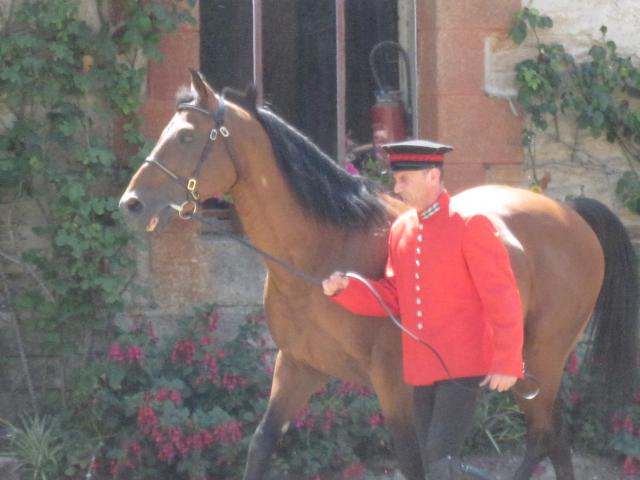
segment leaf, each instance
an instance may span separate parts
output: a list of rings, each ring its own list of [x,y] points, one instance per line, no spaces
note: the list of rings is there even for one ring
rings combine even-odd
[[[594,60],[598,62],[604,60],[606,57],[606,51],[603,47],[596,45],[595,45],[590,49],[589,54]]]
[[[525,40],[527,36],[528,31],[527,30],[527,24],[522,20],[518,20],[515,24],[511,31],[510,35],[512,40],[518,45],[522,44]]]

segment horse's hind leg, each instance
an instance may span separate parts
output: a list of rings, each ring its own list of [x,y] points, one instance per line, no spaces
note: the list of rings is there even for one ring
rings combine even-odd
[[[529,400],[517,398],[518,403],[528,420],[528,430],[525,456],[514,477],[515,480],[528,480],[538,464],[548,456],[551,460],[556,473],[557,480],[573,480],[574,476],[568,439],[566,428],[557,398],[561,379],[563,372],[564,358],[557,358],[554,362],[547,349],[545,359],[531,357],[527,359],[527,367],[530,373],[534,375],[540,384],[540,392],[536,398]]]
[[[302,406],[306,404],[309,398],[326,380],[325,376],[313,369],[296,361],[280,350],[277,357],[273,376],[271,393],[266,411],[251,440],[243,480],[260,480],[265,478],[273,452],[283,432],[283,428]]]

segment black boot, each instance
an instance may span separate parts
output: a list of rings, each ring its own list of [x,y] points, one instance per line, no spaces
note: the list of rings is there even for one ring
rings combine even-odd
[[[428,465],[428,480],[465,480],[469,479],[484,480],[494,480],[494,478],[477,468],[463,463],[456,457],[448,456]]]

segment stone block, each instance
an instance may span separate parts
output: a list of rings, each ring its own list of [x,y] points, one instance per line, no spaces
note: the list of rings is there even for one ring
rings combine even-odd
[[[484,46],[485,32],[480,30],[455,29],[457,30],[439,30],[437,36],[436,79],[435,93],[450,95],[479,95],[483,91],[484,79]]]
[[[521,164],[510,165],[506,164],[494,164],[486,166],[485,179],[487,183],[517,187],[526,187],[529,183],[527,180],[527,173]]]
[[[469,163],[463,164],[460,163],[456,164],[445,164],[445,172],[444,181],[445,185],[450,194],[455,194],[466,189],[486,183],[486,179],[485,175],[486,169],[484,165],[479,163]]]
[[[182,230],[173,232],[167,231],[153,239],[151,250],[151,271],[153,296],[158,307],[180,309],[185,305],[196,305],[208,303],[215,303],[221,305],[254,305],[262,303],[262,287],[265,276],[265,270],[260,257],[232,240],[211,235],[200,235]]]
[[[503,163],[512,164],[521,162],[522,156],[520,119],[513,114],[506,102],[484,96],[439,96],[438,140],[453,145],[455,149],[448,157],[448,163],[458,163],[473,162],[490,164]]]
[[[489,1],[467,0],[436,0],[437,24],[439,28],[444,29],[480,29],[505,30],[510,28],[512,23],[513,13],[522,6],[521,0],[493,0]]]

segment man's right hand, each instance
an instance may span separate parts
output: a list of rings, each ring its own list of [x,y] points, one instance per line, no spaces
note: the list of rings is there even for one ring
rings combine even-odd
[[[322,282],[323,290],[326,296],[332,296],[336,294],[347,287],[349,283],[349,278],[345,276],[344,272],[334,272],[333,274]]]

